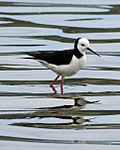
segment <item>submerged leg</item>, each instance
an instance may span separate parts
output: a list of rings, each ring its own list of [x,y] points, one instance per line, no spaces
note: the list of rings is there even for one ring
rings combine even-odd
[[[63,87],[64,85],[64,77],[62,75],[61,84],[61,95],[63,95],[64,91]]]
[[[53,89],[54,93],[52,95],[56,94],[57,92],[54,86],[53,86],[60,76],[58,75],[54,80],[54,81],[50,83],[50,87]]]

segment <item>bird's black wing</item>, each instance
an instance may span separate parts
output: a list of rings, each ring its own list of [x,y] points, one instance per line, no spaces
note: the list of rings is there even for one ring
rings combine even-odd
[[[33,59],[46,61],[48,63],[54,64],[56,65],[69,64],[72,58],[74,50],[73,52],[72,48],[71,50],[57,51],[43,51],[31,52],[27,52],[25,53],[33,57],[31,58]]]

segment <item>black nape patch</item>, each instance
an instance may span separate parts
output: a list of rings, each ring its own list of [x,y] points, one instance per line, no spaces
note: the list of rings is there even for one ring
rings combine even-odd
[[[74,54],[78,59],[82,57],[83,55],[84,54],[80,53],[78,49],[75,49],[74,52]]]
[[[82,38],[77,38],[74,44],[74,54],[78,59],[82,57],[83,55],[83,54],[79,52],[81,51],[79,51],[77,46],[78,44],[79,39],[80,39]]]

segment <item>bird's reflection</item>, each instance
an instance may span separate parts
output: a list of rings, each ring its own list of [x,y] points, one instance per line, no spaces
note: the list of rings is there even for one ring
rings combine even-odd
[[[64,129],[69,128],[82,129],[86,127],[86,123],[91,121],[90,120],[89,118],[85,118],[88,116],[82,112],[82,110],[87,104],[96,103],[97,101],[90,102],[90,101],[85,100],[85,98],[81,97],[77,98],[75,97],[70,99],[74,100],[73,101],[73,105],[66,105],[51,107],[41,108],[36,108],[36,111],[30,114],[29,119],[33,118],[37,118],[36,122],[29,121],[24,123],[25,122],[19,123],[14,123],[17,125],[23,126],[27,126],[41,128],[59,128]],[[64,97],[67,98],[68,98],[69,97]],[[65,99],[67,100],[69,99]]]

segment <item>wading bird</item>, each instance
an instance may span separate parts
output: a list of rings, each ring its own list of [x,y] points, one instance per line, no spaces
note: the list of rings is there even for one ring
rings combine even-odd
[[[54,92],[52,95],[56,94],[57,92],[54,86],[55,83],[61,75],[61,95],[63,95],[64,91],[63,87],[64,83],[64,77],[69,76],[71,76],[75,74],[85,65],[86,59],[86,51],[88,50],[95,54],[96,55],[100,57],[100,55],[95,52],[91,49],[89,47],[89,43],[88,39],[84,38],[77,38],[74,44],[74,48],[72,49],[60,51],[43,51],[31,52],[27,52],[25,53],[33,57],[29,57],[30,59],[34,59],[41,63],[45,66],[50,69],[57,74],[57,75],[53,82],[50,83],[50,86]]]

